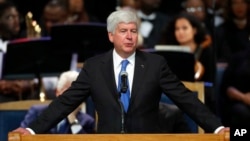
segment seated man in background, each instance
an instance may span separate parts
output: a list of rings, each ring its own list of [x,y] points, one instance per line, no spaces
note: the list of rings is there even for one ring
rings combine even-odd
[[[50,36],[51,28],[53,25],[60,24],[68,24],[73,22],[71,21],[69,21],[69,10],[68,1],[66,0],[49,0],[46,4],[43,9],[43,11],[41,19],[39,23],[40,24],[42,29],[41,34],[42,37],[46,36]]]
[[[50,130],[49,133],[54,134],[77,134],[90,133],[94,133],[95,131],[95,122],[94,120],[90,115],[86,114],[81,111],[81,104],[80,106],[67,116],[67,118],[63,120],[55,127]],[[63,72],[60,76],[57,85],[56,92],[56,96],[58,96],[62,94],[71,84],[77,77],[79,73],[75,71],[66,71],[68,72]],[[43,110],[47,108],[47,105],[33,105],[27,113],[24,120],[21,123],[21,127],[26,127],[41,114]]]
[[[100,22],[100,21],[96,16],[89,13],[86,8],[86,4],[85,0],[68,0],[69,13],[69,17],[68,20],[73,23],[83,23],[96,22]]]

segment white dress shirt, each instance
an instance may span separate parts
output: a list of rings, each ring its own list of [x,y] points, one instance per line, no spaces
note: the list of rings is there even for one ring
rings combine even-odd
[[[113,53],[113,60],[114,70],[116,83],[117,89],[118,87],[118,79],[119,73],[121,69],[121,61],[126,59],[127,61],[128,59],[129,63],[127,66],[126,71],[128,74],[129,86],[130,94],[131,96],[132,88],[132,84],[134,75],[135,61],[135,53],[134,53],[130,56],[127,58],[123,58],[119,56],[115,50],[114,48]]]

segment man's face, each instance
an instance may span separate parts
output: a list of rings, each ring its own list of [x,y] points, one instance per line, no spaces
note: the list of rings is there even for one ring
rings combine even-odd
[[[175,26],[175,33],[176,39],[179,43],[181,45],[185,45],[189,43],[194,41],[194,36],[196,33],[196,29],[192,27],[192,26],[188,20],[184,18],[181,18],[177,20]]]
[[[18,12],[16,8],[12,7],[12,8],[7,9],[3,15],[0,19],[0,23],[3,28],[4,32],[7,32],[11,34],[11,35],[15,35],[19,33],[20,29],[19,13]]]
[[[78,13],[82,12],[82,11],[84,8],[84,0],[69,0],[69,8],[72,13]]]
[[[55,24],[63,23],[67,22],[68,15],[67,10],[66,12],[63,8],[59,7],[46,7],[44,13],[44,21],[46,26],[46,30],[49,31],[50,31],[51,26]]]
[[[205,19],[206,14],[205,7],[205,6],[202,0],[188,0],[186,3],[186,11],[190,14],[194,15],[196,17],[201,21],[204,21]]]
[[[232,0],[232,10],[235,16],[239,19],[243,19],[247,17],[247,13],[248,7],[247,2],[246,4],[245,0]]]
[[[138,38],[138,32],[137,27],[135,23],[119,23],[116,28],[114,33],[109,32],[109,39],[114,45],[114,47],[117,52],[121,57],[126,58],[132,54],[136,49]]]

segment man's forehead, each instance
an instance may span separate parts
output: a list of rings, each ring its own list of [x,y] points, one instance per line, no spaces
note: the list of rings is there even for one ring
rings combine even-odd
[[[121,22],[117,25],[120,26],[135,26],[136,28],[137,24],[134,22],[127,22],[129,23],[125,22]]]

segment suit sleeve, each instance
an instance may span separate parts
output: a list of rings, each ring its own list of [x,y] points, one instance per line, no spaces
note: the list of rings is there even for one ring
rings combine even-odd
[[[45,133],[50,129],[55,126],[63,119],[75,109],[83,102],[85,101],[90,94],[90,85],[87,70],[83,68],[78,77],[76,81],[73,82],[69,89],[68,89],[62,94],[52,101],[50,105],[46,108],[36,120],[30,124],[29,125],[28,127],[32,129],[36,134]],[[86,64],[85,62],[85,66],[87,66]]]
[[[20,126],[24,128],[28,127],[28,125],[38,117],[39,113],[37,109],[36,110],[35,106],[32,106],[28,111],[24,118],[24,120],[22,121]]]

